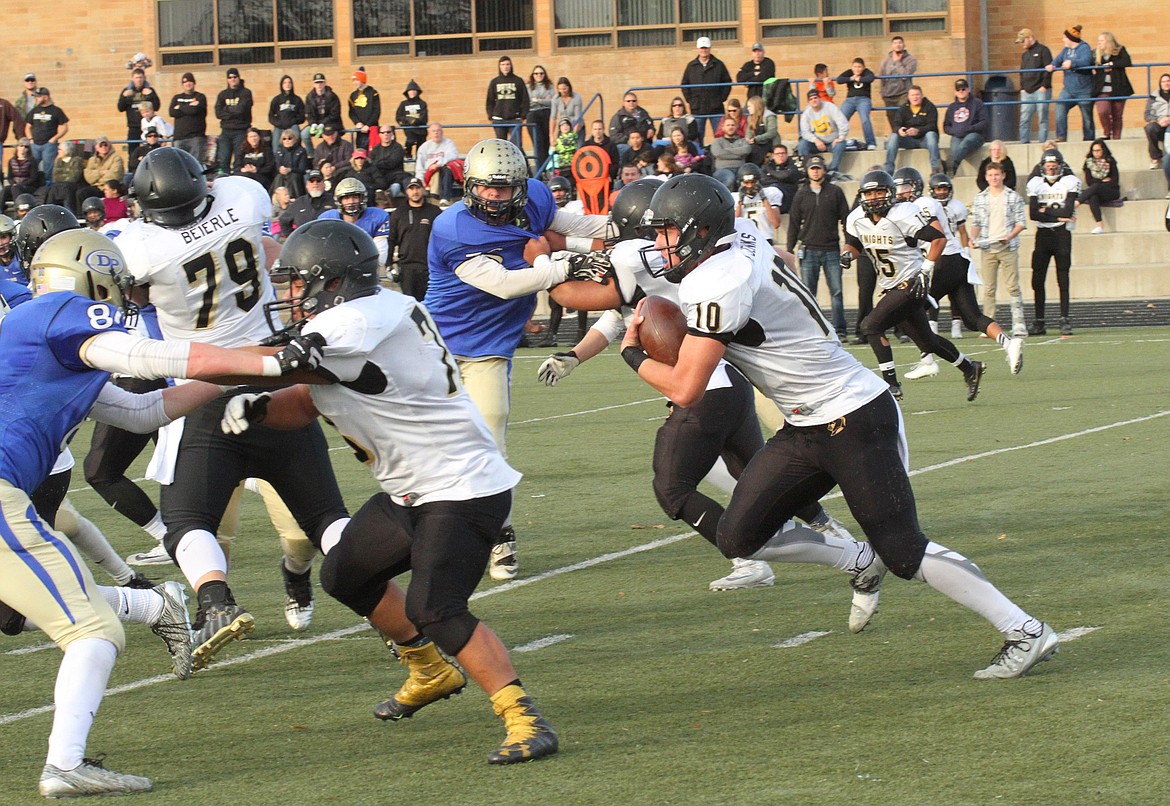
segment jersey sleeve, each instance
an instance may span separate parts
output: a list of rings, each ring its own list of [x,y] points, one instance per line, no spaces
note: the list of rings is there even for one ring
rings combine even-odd
[[[367,335],[368,327],[366,317],[350,306],[341,305],[324,311],[312,319],[303,329],[303,334],[320,333],[327,343],[323,350],[323,359],[320,366],[340,382],[352,381],[358,378],[367,360]]]
[[[707,271],[695,272],[685,278],[679,289],[679,300],[688,321],[688,332],[694,335],[716,338],[726,344],[730,342],[738,331],[748,322],[752,304],[752,293],[746,282],[732,276],[728,272],[711,267]]]
[[[927,213],[914,205],[899,205],[890,212],[888,218],[909,241],[917,240],[918,233],[924,228],[930,225],[930,221],[937,220],[935,215]]]
[[[104,302],[98,302],[76,295],[63,305],[54,314],[48,330],[47,341],[57,361],[65,368],[80,372],[87,372],[93,369],[80,358],[81,347],[92,337],[107,332],[128,332],[123,324],[121,311]]]

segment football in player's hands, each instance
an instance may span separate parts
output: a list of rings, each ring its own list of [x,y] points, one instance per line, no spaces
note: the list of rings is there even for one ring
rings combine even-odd
[[[653,360],[672,365],[677,363],[679,351],[683,340],[687,333],[687,324],[685,315],[675,303],[664,297],[658,296],[648,296],[640,306],[639,315],[644,319],[639,327],[639,339],[644,350]]]

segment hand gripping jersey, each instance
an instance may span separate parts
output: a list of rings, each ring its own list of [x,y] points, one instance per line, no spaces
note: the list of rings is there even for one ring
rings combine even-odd
[[[918,245],[916,234],[929,224],[929,218],[915,203],[903,202],[896,205],[875,223],[860,207],[853,209],[846,221],[846,232],[859,240],[874,264],[879,285],[884,289],[892,289],[920,274],[922,270],[923,254]]]
[[[46,477],[109,379],[109,373],[86,365],[78,356],[84,344],[92,337],[110,331],[125,332],[120,311],[107,304],[66,292],[55,292],[30,300],[10,312],[0,323],[0,352],[6,359],[0,363],[0,476],[30,495]]]
[[[528,180],[528,202],[520,220],[507,225],[490,225],[473,217],[464,204],[456,204],[444,211],[434,222],[428,249],[429,286],[424,301],[450,350],[456,355],[469,358],[493,356],[511,358],[520,341],[525,323],[530,319],[536,303],[536,294],[510,299],[502,299],[466,283],[455,274],[455,270],[468,258],[484,255],[499,261],[506,269],[523,269],[529,266],[522,255],[528,239],[540,237],[551,225],[557,210],[551,191],[537,180]]]
[[[226,177],[216,181],[211,192],[213,201],[203,218],[183,229],[169,229],[137,220],[127,225],[116,240],[137,283],[150,285],[150,297],[157,310],[159,326],[167,340],[199,341],[225,347],[253,344],[272,334],[263,306],[276,297],[265,267],[261,235],[271,212],[272,203],[262,185],[244,177]]]
[[[1028,180],[1026,187],[1026,197],[1037,197],[1041,207],[1049,206],[1064,207],[1069,199],[1070,194],[1074,199],[1078,197],[1081,189],[1081,181],[1073,175],[1062,175],[1050,184],[1044,176],[1036,176]],[[1037,221],[1035,225],[1039,228],[1056,228],[1067,227],[1067,222],[1047,222]]]
[[[779,406],[787,422],[797,426],[822,425],[846,415],[885,392],[889,386],[845,350],[815,300],[760,234],[740,229],[722,242],[730,247],[710,256],[682,279],[678,293],[692,334],[716,338],[726,344],[726,357],[762,392]]]
[[[742,201],[742,217],[748,220],[754,222],[766,239],[775,241],[775,233],[766,213],[766,207],[773,206],[779,209],[783,202],[783,193],[778,187],[761,187],[756,195],[745,196]]]
[[[338,384],[309,387],[315,407],[336,426],[394,501],[407,506],[437,501],[470,500],[512,489],[522,476],[506,463],[478,410],[462,388],[459,371],[427,310],[412,298],[393,291],[384,290],[323,311],[305,326],[304,333],[320,332],[327,340],[321,369],[337,378]]]

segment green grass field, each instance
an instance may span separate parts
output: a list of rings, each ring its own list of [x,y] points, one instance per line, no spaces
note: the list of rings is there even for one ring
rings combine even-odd
[[[876,621],[860,636],[846,631],[850,593],[845,574],[811,566],[776,566],[776,587],[711,594],[706,585],[731,567],[703,540],[661,514],[650,490],[650,455],[663,401],[610,350],[551,390],[536,383],[536,368],[548,351],[522,351],[515,364],[510,459],[525,475],[515,498],[522,575],[510,584],[483,583],[472,608],[513,648],[518,673],[561,735],[561,753],[546,761],[507,768],[488,767],[484,758],[504,734],[484,694],[474,687],[401,723],[382,724],[369,710],[396,690],[405,672],[359,618],[322,594],[311,630],[295,635],[284,625],[277,542],[257,496],[249,495],[231,576],[237,597],[258,619],[253,639],[229,647],[222,662],[182,683],[166,675],[168,656],[149,630],[133,625],[88,745],[113,768],[155,778],[151,803],[789,804],[1161,804],[1170,800],[1166,774],[1170,652],[1165,636],[1170,523],[1166,478],[1170,428],[1170,330],[1084,330],[1072,339],[1029,340],[1023,375],[1010,377],[1000,349],[969,336],[958,346],[991,363],[979,400],[968,405],[959,372],[945,367],[937,378],[904,383],[906,417],[920,518],[929,537],[971,557],[1011,597],[1066,636],[1060,654],[1017,682],[974,681],[1002,643],[989,624],[921,584],[888,578]],[[0,803],[35,803],[59,652],[35,633],[0,640]],[[126,553],[148,548],[148,538],[86,490],[77,468],[71,499]],[[368,474],[335,439],[336,472],[353,509],[375,490]],[[857,528],[839,496],[824,502],[848,527]],[[903,373],[917,356],[910,347],[897,347]],[[777,645],[816,631],[826,634],[785,649]],[[74,442],[79,461],[88,446],[88,428]],[[872,367],[869,349],[850,348]]]

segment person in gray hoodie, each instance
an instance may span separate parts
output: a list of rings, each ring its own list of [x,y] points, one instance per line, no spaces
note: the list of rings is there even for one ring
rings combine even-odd
[[[398,106],[395,117],[398,126],[404,128],[405,134],[405,140],[403,148],[407,156],[412,156],[417,146],[426,141],[426,130],[429,122],[427,103],[421,97],[421,88],[413,78],[408,84],[403,93],[404,99]]]

